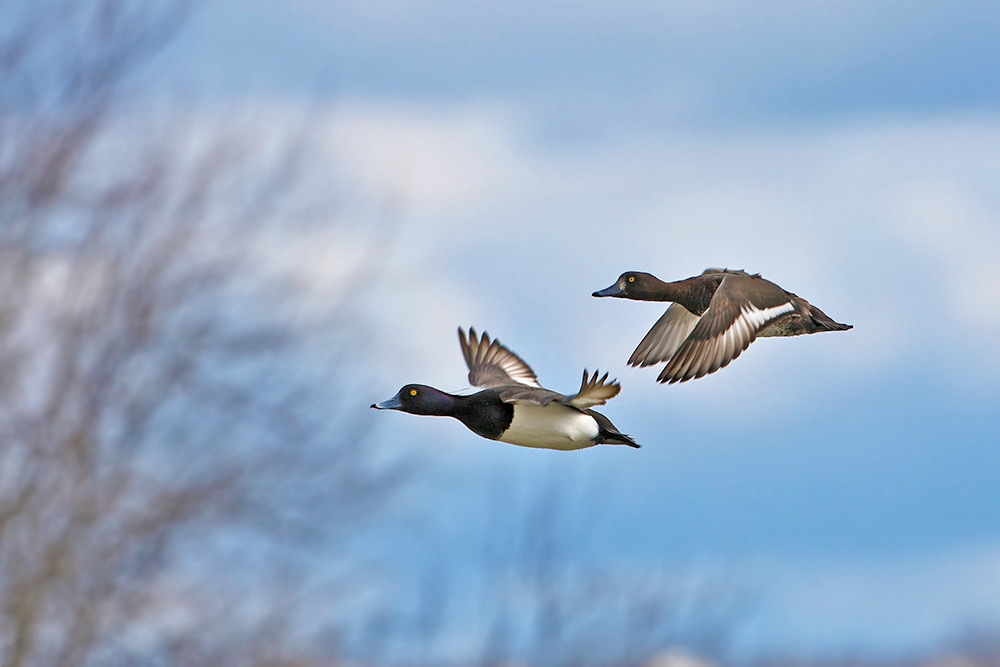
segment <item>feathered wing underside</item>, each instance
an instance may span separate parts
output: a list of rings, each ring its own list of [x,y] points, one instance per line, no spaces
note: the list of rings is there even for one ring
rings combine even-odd
[[[670,359],[688,337],[697,324],[700,318],[689,311],[681,305],[676,303],[671,305],[653,326],[637,347],[628,361],[629,365],[644,367],[656,364]]]
[[[619,393],[621,388],[615,379],[608,382],[608,372],[599,378],[599,370],[590,377],[587,370],[584,369],[581,387],[578,393],[571,397],[567,397],[563,402],[567,405],[583,410],[596,406],[602,405]]]
[[[724,367],[741,354],[755,339],[759,331],[780,318],[794,311],[795,307],[787,294],[779,288],[763,291],[758,288],[752,295],[748,291],[748,282],[726,278],[713,296],[709,307],[662,371],[657,379],[661,382],[674,383],[702,377]]]
[[[534,388],[540,388],[536,375],[526,363],[497,340],[492,340],[485,331],[480,339],[474,328],[469,328],[468,339],[462,329],[458,329],[459,340],[465,360],[469,369],[469,381],[473,386],[486,388],[514,384],[518,384]]]

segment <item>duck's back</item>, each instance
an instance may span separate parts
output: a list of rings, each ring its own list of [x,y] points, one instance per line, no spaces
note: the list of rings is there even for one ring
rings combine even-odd
[[[723,269],[708,269],[700,275],[673,283],[678,291],[674,300],[694,315],[701,316],[708,309],[717,290],[724,280],[729,276],[742,274],[746,276],[745,272],[736,272]]]

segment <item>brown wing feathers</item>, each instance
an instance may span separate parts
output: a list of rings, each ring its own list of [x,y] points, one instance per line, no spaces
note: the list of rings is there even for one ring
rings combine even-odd
[[[470,371],[469,380],[474,387],[500,387],[503,400],[515,400],[533,402],[544,406],[555,400],[579,409],[584,409],[603,404],[618,394],[621,388],[615,380],[608,382],[608,372],[601,377],[597,371],[592,376],[584,369],[580,392],[570,397],[541,388],[534,373],[528,365],[497,340],[492,340],[485,331],[480,338],[474,328],[469,328],[468,337],[460,327],[458,331],[462,352]]]
[[[469,381],[473,386],[486,387],[515,383],[533,387],[540,387],[535,374],[526,363],[497,340],[492,340],[485,331],[479,339],[474,328],[469,328],[468,340],[460,327],[458,331],[461,348],[469,370]]]
[[[622,387],[614,379],[610,383],[606,382],[610,374],[606,373],[598,379],[599,371],[595,371],[592,377],[584,369],[580,392],[574,396],[567,399],[565,404],[582,409],[604,404],[619,393]]]

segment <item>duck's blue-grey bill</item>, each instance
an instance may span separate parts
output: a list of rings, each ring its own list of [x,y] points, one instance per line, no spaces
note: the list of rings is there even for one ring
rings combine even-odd
[[[397,395],[385,401],[377,403],[371,405],[371,408],[378,409],[399,409],[403,407],[398,394]]]
[[[623,293],[617,283],[602,290],[593,292],[591,296],[598,297],[612,297],[621,295]]]

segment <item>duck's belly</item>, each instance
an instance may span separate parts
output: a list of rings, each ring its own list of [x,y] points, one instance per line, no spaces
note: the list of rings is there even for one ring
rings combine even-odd
[[[757,337],[789,337],[812,333],[814,332],[809,329],[808,322],[801,316],[796,313],[792,313],[787,316],[779,319],[757,333]]]
[[[553,402],[546,406],[520,403],[514,405],[514,414],[511,424],[498,439],[503,442],[520,446],[564,450],[573,450],[592,446],[599,433],[598,424],[594,418],[578,410]]]

